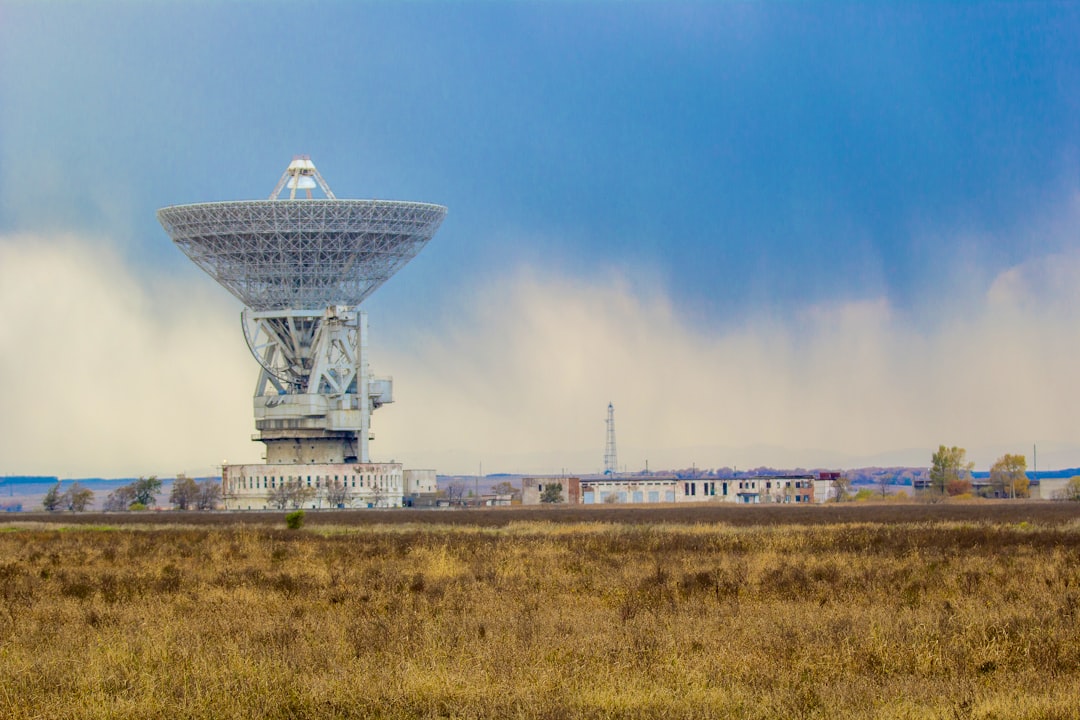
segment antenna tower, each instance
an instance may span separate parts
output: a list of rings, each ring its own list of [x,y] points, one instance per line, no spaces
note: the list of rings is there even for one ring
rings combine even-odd
[[[268,199],[176,205],[160,209],[156,216],[181,251],[244,304],[240,321],[248,347],[260,367],[252,403],[257,441],[266,445],[264,466],[224,466],[222,494],[227,504],[238,497],[270,506],[267,481],[306,478],[306,487],[327,489],[329,480],[363,471],[385,484],[389,475],[402,472],[398,463],[372,463],[369,451],[372,412],[393,400],[391,377],[377,377],[370,371],[367,316],[360,304],[415,256],[432,238],[447,212],[444,206],[415,202],[337,198],[308,155],[294,156]],[[325,198],[312,198],[313,189],[320,189]],[[236,479],[226,484],[226,474]]]
[[[606,422],[607,430],[607,435],[604,459],[604,475],[610,475],[617,474],[617,460],[614,419],[614,411],[613,404],[609,402]]]

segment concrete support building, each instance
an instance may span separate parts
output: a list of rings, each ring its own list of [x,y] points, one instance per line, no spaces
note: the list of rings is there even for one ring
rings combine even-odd
[[[264,510],[297,507],[312,509],[347,508],[378,508],[401,507],[405,493],[402,465],[397,463],[334,464],[309,463],[281,465],[257,464],[224,466],[222,473],[222,497],[226,510]]]

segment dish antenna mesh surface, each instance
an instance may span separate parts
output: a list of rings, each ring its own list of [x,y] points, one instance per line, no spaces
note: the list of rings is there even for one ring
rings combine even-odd
[[[439,228],[448,210],[443,206],[416,202],[336,199],[308,157],[299,155],[289,166],[269,200],[203,203],[165,207],[157,212],[158,219],[175,244],[200,267],[252,310],[322,310],[331,305],[357,306],[419,252]],[[310,199],[310,189],[318,185],[326,195],[326,199]],[[295,199],[296,189],[307,190],[308,197]],[[290,199],[278,199],[285,187],[290,188]]]

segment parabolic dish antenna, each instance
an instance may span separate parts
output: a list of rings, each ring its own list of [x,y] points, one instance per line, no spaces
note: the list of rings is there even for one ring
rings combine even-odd
[[[331,305],[357,306],[418,253],[440,227],[448,209],[443,206],[417,202],[336,199],[308,158],[295,158],[269,200],[218,202],[171,206],[158,210],[157,217],[176,245],[194,262],[251,309],[258,311],[290,309],[320,311]],[[327,199],[295,198],[296,189],[312,189],[318,184],[327,195]],[[285,186],[291,188],[290,199],[276,199]]]
[[[253,400],[257,439],[266,445],[266,463],[285,473],[286,466],[335,466],[337,473],[352,472],[351,463],[369,463],[370,414],[393,399],[391,378],[374,377],[369,368],[366,313],[357,306],[409,261],[430,241],[448,212],[444,206],[417,202],[337,199],[308,156],[294,157],[268,199],[179,205],[159,209],[156,216],[175,244],[194,262],[247,306],[241,315],[246,342],[261,367]],[[311,197],[317,187],[325,197]]]

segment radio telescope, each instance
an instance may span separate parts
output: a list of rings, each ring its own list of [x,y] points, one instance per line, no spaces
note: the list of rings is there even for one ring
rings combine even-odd
[[[308,156],[294,157],[267,200],[204,203],[172,206],[157,210],[158,220],[174,242],[192,261],[245,304],[241,316],[244,337],[260,368],[253,401],[257,440],[266,445],[266,465],[341,465],[369,463],[370,413],[392,399],[392,380],[372,376],[369,370],[367,318],[359,305],[428,244],[448,212],[444,206],[415,202],[337,199]],[[300,471],[290,476],[281,469],[281,477],[300,478]],[[322,190],[322,199],[311,196],[314,189]],[[264,469],[263,489],[269,487]]]

